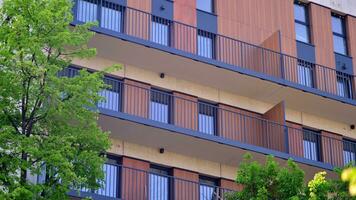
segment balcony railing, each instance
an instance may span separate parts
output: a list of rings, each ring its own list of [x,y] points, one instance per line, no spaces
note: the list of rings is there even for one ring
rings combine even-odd
[[[228,37],[222,35],[210,33],[189,25],[166,19],[135,9],[120,5],[109,0],[75,0],[75,5],[73,9],[75,19],[73,24],[95,21],[99,21],[99,26],[95,29],[116,37],[125,36],[154,44],[163,47],[176,50],[203,60],[227,65],[231,68],[236,69],[246,69],[254,73],[266,75],[271,81],[279,80],[291,86],[298,86],[299,89],[308,90],[312,92],[320,91],[338,99],[350,100],[355,98],[355,90],[354,86],[355,76],[338,70],[313,63],[291,56],[265,48]]]
[[[290,157],[297,158],[308,161],[312,164],[323,163],[328,164],[328,166],[342,166],[356,160],[356,143],[348,140],[341,140],[332,134],[322,133],[307,129],[296,128],[265,119],[259,114],[255,114],[235,108],[229,107],[222,105],[215,105],[200,101],[189,99],[177,93],[167,92],[142,86],[125,83],[120,80],[109,77],[105,77],[104,82],[111,87],[100,92],[100,94],[107,100],[97,104],[101,113],[115,116],[117,114],[123,113],[143,119],[170,125],[192,131],[213,138],[223,138],[229,141],[238,142],[244,144],[248,144],[252,146],[252,150],[256,147],[262,147],[265,149],[273,150],[274,154],[281,152],[286,154]],[[76,68],[68,68],[60,74],[69,77],[77,75]]]
[[[73,190],[69,195],[84,197],[91,197],[94,199],[113,199],[136,200],[166,200],[170,199],[175,200],[222,200],[226,199],[225,197],[234,191],[229,189],[223,188],[216,185],[212,185],[186,180],[172,176],[142,170],[113,164],[104,164],[103,167],[104,175],[104,179],[102,183],[102,187],[97,190],[80,189],[79,192]]]

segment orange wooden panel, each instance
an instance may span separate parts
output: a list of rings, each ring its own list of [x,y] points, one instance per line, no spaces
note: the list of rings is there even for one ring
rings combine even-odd
[[[197,24],[196,5],[196,0],[177,0],[175,1],[174,2],[174,20],[177,21],[193,26],[196,26]]]
[[[333,43],[333,36],[331,22],[331,9],[312,3],[310,5],[311,38],[312,42],[315,46],[316,59],[316,63],[330,67],[335,67],[335,63]]]
[[[355,17],[348,15],[347,14],[346,21],[346,33],[348,41],[348,51],[350,56],[353,57],[353,68],[354,74],[356,71],[356,17]]]
[[[315,67],[316,86],[319,89],[333,94],[337,94],[337,87],[336,83],[337,79],[336,78],[337,76],[336,71],[330,69],[317,65]]]
[[[174,199],[179,200],[198,200],[199,198],[199,183],[198,185],[199,179],[199,175],[196,173],[180,169],[174,168],[173,171],[173,175],[176,179],[174,181]]]
[[[322,139],[321,144],[322,142],[322,154],[323,162],[333,164],[331,165],[338,166],[343,166],[343,146],[342,137],[343,136],[324,131],[322,131],[321,136],[322,134]]]
[[[229,106],[227,105],[219,104],[218,121],[218,129],[219,136],[229,139],[244,142],[250,144],[261,146],[263,142],[261,138],[262,132],[264,131],[262,125],[262,121],[259,114],[254,113]]]
[[[281,126],[286,124],[285,119],[285,106],[284,101],[280,103],[273,107],[265,113],[263,114],[263,118],[267,119],[268,121],[265,125],[266,132],[263,135],[264,141],[264,145],[269,148],[272,149],[282,151],[286,151],[285,136],[285,127]]]
[[[151,13],[151,4],[152,0],[127,0],[127,6],[133,8],[147,12]]]
[[[124,167],[122,169],[122,195],[123,199],[128,200],[144,200],[148,199],[147,195],[148,187],[147,182],[148,184],[148,175],[145,171],[149,171],[149,163],[147,162],[134,159],[125,157],[123,157],[123,163],[122,163]],[[140,170],[144,170],[144,171],[138,171]],[[138,170],[134,170],[136,169],[140,169]]]
[[[303,135],[302,126],[298,124],[290,122],[286,122],[286,124],[288,127],[288,138],[289,154],[300,157],[303,157]]]
[[[198,99],[195,97],[191,96],[181,93],[177,92],[173,92],[174,98],[174,124],[177,126],[194,130],[197,130],[198,118],[197,119],[198,114],[198,110],[197,103]]]
[[[243,188],[244,187],[240,184],[238,184],[234,181],[232,180],[222,179],[224,178],[220,179],[220,187],[224,189],[227,189],[235,191],[241,191]]]
[[[176,49],[183,50],[183,51],[195,54],[196,53],[197,45],[197,32],[195,28],[177,23],[174,23],[173,26],[173,45]]]
[[[125,33],[132,36],[142,39],[148,40],[150,39],[149,37],[150,33],[149,32],[151,24],[151,18],[150,14],[145,13],[135,10],[131,9],[127,9],[125,13]]]
[[[149,90],[150,86],[146,84],[131,80],[125,78],[124,83],[125,83],[124,88],[124,99],[123,104],[124,112],[130,114],[135,115],[141,117],[148,118],[149,106]]]

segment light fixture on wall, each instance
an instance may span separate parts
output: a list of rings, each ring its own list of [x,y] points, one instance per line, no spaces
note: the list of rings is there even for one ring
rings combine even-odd
[[[165,78],[165,74],[164,73],[160,73],[160,78],[163,78],[161,79]]]
[[[159,153],[163,154],[165,151],[165,149],[164,148],[160,148],[159,151]]]

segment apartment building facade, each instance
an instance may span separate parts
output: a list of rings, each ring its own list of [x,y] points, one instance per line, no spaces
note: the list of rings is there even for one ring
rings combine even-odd
[[[316,0],[304,1],[280,0],[74,0],[73,14],[74,18],[73,25],[94,21],[98,21],[98,26],[91,28],[97,33],[89,45],[98,49],[98,57],[88,60],[76,60],[63,74],[67,76],[74,76],[80,68],[96,71],[116,63],[123,63],[124,69],[106,75],[104,81],[112,87],[101,92],[107,100],[98,104],[100,112],[99,124],[103,129],[111,132],[112,147],[108,152],[108,161],[103,168],[105,175],[105,186],[96,191],[83,190],[80,194],[71,193],[72,197],[90,196],[96,199],[148,199],[152,200],[185,199],[222,199],[228,193],[242,188],[234,182],[237,167],[242,160],[245,153],[251,153],[256,160],[263,162],[266,155],[273,154],[283,165],[288,158],[294,159],[306,173],[307,179],[319,171],[326,171],[333,177],[332,169],[356,161],[356,81],[355,77],[356,63],[356,3],[345,0]]]

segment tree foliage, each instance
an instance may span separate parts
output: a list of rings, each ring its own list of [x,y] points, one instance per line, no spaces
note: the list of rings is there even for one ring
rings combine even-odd
[[[90,73],[83,70],[76,78],[59,77],[58,72],[64,69],[76,58],[88,58],[96,55],[96,50],[87,47],[87,43],[94,34],[87,29],[94,24],[89,24],[73,27],[69,25],[73,18],[71,12],[72,0],[4,0],[0,12],[0,178],[0,199],[67,199],[66,191],[70,188],[98,188],[98,181],[103,177],[102,166],[105,159],[102,153],[108,149],[110,144],[107,133],[102,131],[97,124],[98,113],[95,108],[96,103],[103,99],[97,94],[105,86],[102,80],[102,73]],[[30,176],[43,174],[45,168],[46,182],[35,184],[28,180]]]

